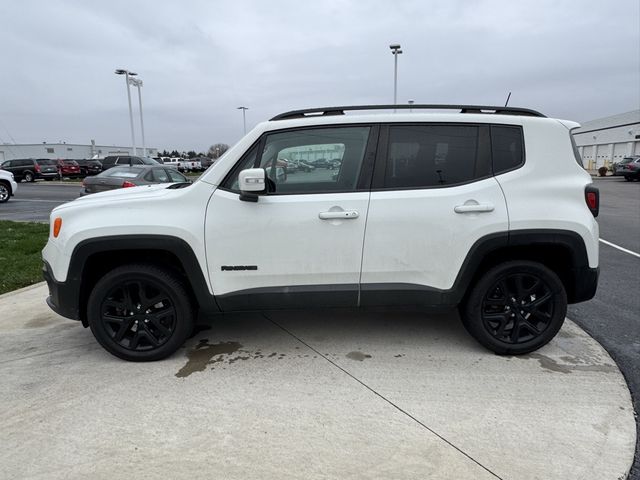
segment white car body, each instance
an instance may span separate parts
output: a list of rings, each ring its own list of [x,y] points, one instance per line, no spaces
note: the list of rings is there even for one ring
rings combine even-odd
[[[10,172],[0,169],[0,183],[2,183],[4,187],[1,191],[4,192],[5,187],[8,191],[4,194],[9,196],[3,201],[7,201],[11,196],[14,196],[18,188],[18,184],[15,180],[14,175]]]
[[[106,204],[88,206],[86,200],[76,200],[54,209],[50,218],[63,217],[64,228],[59,239],[50,238],[43,256],[53,267],[56,280],[65,281],[68,262],[75,246],[86,238],[119,234],[150,234],[177,235],[193,246],[209,281],[211,293],[222,294],[238,290],[263,286],[316,284],[319,276],[328,275],[325,283],[349,283],[360,275],[361,247],[356,246],[331,257],[331,266],[327,266],[328,247],[309,257],[309,245],[303,240],[317,236],[330,235],[360,244],[369,213],[368,229],[382,229],[387,219],[406,217],[400,230],[368,236],[365,245],[362,275],[374,281],[399,282],[414,281],[446,289],[451,287],[459,266],[476,238],[493,231],[526,229],[569,228],[584,239],[591,268],[598,265],[598,224],[584,205],[584,199],[571,189],[572,184],[586,185],[592,182],[590,175],[574,162],[559,162],[550,150],[573,158],[567,127],[557,120],[501,115],[465,114],[465,122],[524,125],[527,162],[521,169],[481,182],[440,190],[406,190],[399,193],[386,192],[309,195],[265,198],[256,205],[238,202],[237,196],[216,188],[244,152],[265,132],[314,125],[338,125],[357,121],[353,116],[287,120],[260,123],[217,162],[189,189],[163,191],[162,186],[131,188],[111,193],[114,197]],[[449,253],[436,259],[438,264],[425,268],[435,260],[426,244],[423,249],[412,243],[387,257],[380,257],[378,251],[398,239],[410,239],[417,220],[410,216],[421,202],[428,202],[438,217],[429,220],[429,224],[440,225],[432,244],[446,243]],[[245,254],[245,264],[273,254],[280,242],[286,243],[287,263],[276,257],[265,265],[259,275],[244,274],[225,279],[217,274],[221,264],[237,262]],[[396,113],[357,116],[358,123],[460,122],[459,114]],[[335,225],[317,221],[317,212],[334,206],[360,211],[357,229],[351,221],[340,221]],[[493,203],[496,208],[489,216],[464,217],[454,214],[453,205],[473,200]],[[277,207],[283,222],[270,238],[265,238],[265,229],[275,221],[266,211]],[[290,267],[301,261],[309,265],[302,273]],[[264,246],[256,250],[255,235],[259,235]],[[558,199],[565,201],[563,209],[557,209]],[[508,212],[502,192],[509,199]]]

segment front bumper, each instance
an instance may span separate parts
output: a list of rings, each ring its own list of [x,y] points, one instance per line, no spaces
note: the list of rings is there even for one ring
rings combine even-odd
[[[49,291],[49,295],[46,300],[49,307],[58,314],[66,318],[76,320],[80,320],[79,309],[79,292],[77,288],[72,285],[65,282],[56,282],[51,272],[51,268],[45,260],[43,263],[43,276],[48,286]]]

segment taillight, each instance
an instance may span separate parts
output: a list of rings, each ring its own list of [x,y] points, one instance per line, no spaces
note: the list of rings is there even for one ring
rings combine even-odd
[[[124,181],[122,185],[122,188],[134,187],[138,185],[128,181]]]
[[[591,185],[588,185],[585,189],[585,200],[588,207],[594,217],[597,217],[599,213],[599,189]]]
[[[40,167],[37,163],[34,166],[35,173],[36,172],[40,173],[39,172],[41,171]]]

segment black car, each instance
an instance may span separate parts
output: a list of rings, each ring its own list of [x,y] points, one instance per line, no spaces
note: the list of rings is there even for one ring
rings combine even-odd
[[[621,161],[615,164],[614,165],[614,175],[619,176],[624,176],[625,180],[630,181],[636,180],[640,180],[640,156],[634,155],[635,156],[626,157]]]
[[[83,176],[96,175],[102,171],[102,164],[100,161],[92,159],[76,159],[75,161],[77,162],[80,168],[81,175]]]
[[[1,166],[1,168],[14,174],[15,181],[25,180],[27,182],[32,182],[38,179],[52,180],[58,177],[58,169],[56,160],[48,159],[15,159],[4,161]]]
[[[147,157],[142,157],[126,155],[119,156],[107,156],[101,161],[102,165],[102,170],[106,170],[115,166],[120,166],[125,165],[129,166],[142,165],[157,165],[160,163],[155,160],[151,158]]]

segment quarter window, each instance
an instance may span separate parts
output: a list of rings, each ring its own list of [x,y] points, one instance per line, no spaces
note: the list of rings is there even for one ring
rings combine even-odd
[[[523,148],[522,131],[520,127],[502,126],[491,126],[491,138],[492,150],[493,168],[494,176],[517,168],[523,164],[524,155]],[[576,155],[576,160],[580,163],[576,148],[573,150]]]
[[[445,187],[487,177],[491,175],[488,159],[478,154],[479,136],[479,127],[471,125],[400,125],[389,127],[389,137],[384,182],[384,188],[416,188]]]

